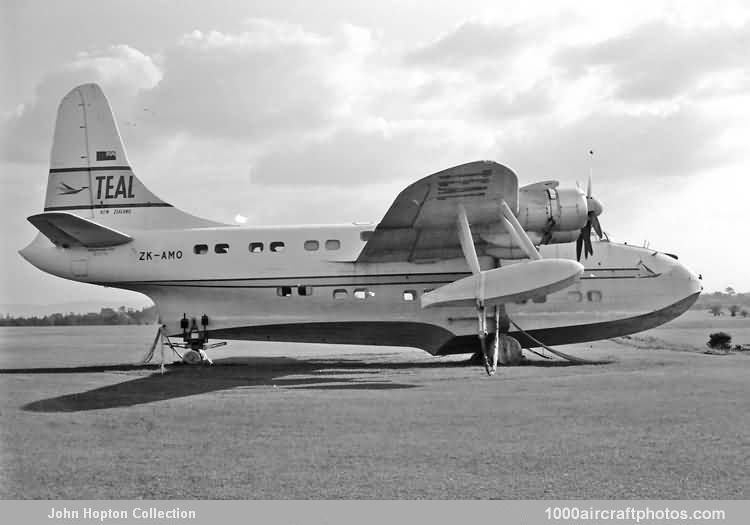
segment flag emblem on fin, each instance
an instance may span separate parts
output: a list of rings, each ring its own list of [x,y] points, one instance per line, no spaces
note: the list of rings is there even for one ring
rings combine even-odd
[[[109,151],[97,151],[96,154],[96,160],[99,161],[107,161],[116,160],[116,151],[111,150]]]

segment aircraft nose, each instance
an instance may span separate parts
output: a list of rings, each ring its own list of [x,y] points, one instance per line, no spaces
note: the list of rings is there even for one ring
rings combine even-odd
[[[699,293],[703,290],[703,286],[700,277],[694,272],[682,264],[676,261],[672,269],[669,273],[677,288],[678,286],[681,292],[688,296]]]

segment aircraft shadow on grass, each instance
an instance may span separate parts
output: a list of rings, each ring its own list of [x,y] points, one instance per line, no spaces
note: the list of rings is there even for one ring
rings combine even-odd
[[[469,366],[469,361],[397,362],[365,362],[353,359],[317,359],[303,360],[285,357],[219,358],[212,367],[183,365],[179,363],[167,366],[167,372],[163,375],[158,372],[159,365],[111,365],[68,367],[11,369],[0,370],[0,374],[70,374],[104,372],[127,372],[154,371],[149,375],[83,392],[34,401],[23,406],[24,410],[34,412],[72,412],[132,406],[242,387],[269,386],[290,389],[321,390],[386,390],[416,388],[421,385],[394,382],[378,377],[385,371]],[[526,365],[543,367],[560,366],[576,366],[572,363],[557,361],[528,361]]]

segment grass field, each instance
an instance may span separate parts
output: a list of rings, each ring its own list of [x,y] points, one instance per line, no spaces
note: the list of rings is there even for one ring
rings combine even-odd
[[[153,369],[115,365],[135,362],[145,352],[152,334],[150,327],[100,327],[1,331],[0,415],[0,495],[4,498],[271,498],[540,498],[747,499],[750,495],[750,354],[702,355],[709,331],[727,330],[737,343],[750,343],[750,321],[689,312],[684,317],[631,339],[561,347],[565,351],[583,357],[612,360],[611,364],[564,366],[535,361],[526,366],[501,369],[493,379],[455,357],[438,359],[416,350],[306,345],[236,343],[216,354],[217,366],[210,368],[171,367],[163,377]]]

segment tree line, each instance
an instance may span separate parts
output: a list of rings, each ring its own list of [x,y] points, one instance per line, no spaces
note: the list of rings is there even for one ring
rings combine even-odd
[[[696,303],[694,304],[693,309],[706,310],[715,316],[726,315],[733,317],[746,317],[750,316],[750,293],[737,293],[732,287],[727,287],[723,292],[719,291],[709,294],[705,293],[701,295]]]
[[[156,322],[158,315],[155,305],[138,310],[122,306],[116,309],[110,308],[102,308],[98,313],[92,312],[83,314],[77,313],[55,313],[43,316],[17,317],[7,314],[0,318],[0,326],[71,326],[94,325],[129,325],[150,324]]]

